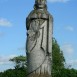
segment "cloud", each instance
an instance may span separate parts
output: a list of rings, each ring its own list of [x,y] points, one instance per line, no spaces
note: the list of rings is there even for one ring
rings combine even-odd
[[[60,2],[65,3],[69,1],[70,0],[48,0],[48,1],[53,3],[56,2]]]
[[[66,64],[66,68],[75,68],[76,70],[77,66],[77,60],[69,60]]]
[[[72,65],[77,65],[77,60],[72,60],[68,63]]]
[[[8,56],[0,56],[0,65],[9,64],[10,64],[9,58],[10,59],[16,56],[17,55],[10,55]]]
[[[6,19],[4,18],[0,18],[0,26],[8,27],[12,26],[12,23]]]
[[[73,30],[74,32],[74,27],[70,26],[67,26],[65,29],[72,32]]]
[[[71,44],[65,43],[67,44],[64,44],[61,48],[64,52],[68,54],[72,54],[74,51],[73,45]]]

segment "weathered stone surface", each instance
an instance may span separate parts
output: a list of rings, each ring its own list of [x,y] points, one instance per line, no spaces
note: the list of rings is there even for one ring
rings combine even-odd
[[[46,5],[46,0],[36,0],[35,3],[35,9],[31,12],[27,18],[26,22],[27,32],[27,43],[26,47],[27,51],[27,58],[28,66],[27,64],[28,68],[28,73],[29,73],[28,77],[51,77],[51,68],[52,62],[51,64],[52,56],[52,32],[53,20],[52,16],[48,13]]]

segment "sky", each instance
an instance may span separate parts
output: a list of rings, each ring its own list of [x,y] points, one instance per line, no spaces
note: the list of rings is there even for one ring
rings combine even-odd
[[[14,68],[14,64],[11,62],[9,62],[9,59],[19,55],[24,55],[25,57],[26,53],[25,49],[26,43],[26,18],[28,15],[33,9],[34,4],[35,0],[0,0],[0,71],[3,71],[10,68]],[[47,0],[47,2],[48,10],[53,17],[54,18],[53,27],[53,37],[55,37],[60,47],[63,52],[64,56],[66,60],[66,65],[64,66],[69,67],[70,64],[72,69],[73,68],[77,69],[77,46],[76,48],[77,44],[77,33],[76,35],[77,31],[77,0]]]

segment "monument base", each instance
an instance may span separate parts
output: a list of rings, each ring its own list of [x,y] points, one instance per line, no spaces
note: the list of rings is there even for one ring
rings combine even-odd
[[[52,76],[46,73],[44,74],[40,73],[42,74],[31,74],[26,77],[50,77]]]

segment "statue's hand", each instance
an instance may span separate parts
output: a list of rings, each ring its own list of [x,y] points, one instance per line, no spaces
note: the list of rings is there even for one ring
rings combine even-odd
[[[29,36],[30,37],[34,35],[35,33],[35,32],[31,30],[27,30],[29,31],[27,32]]]

